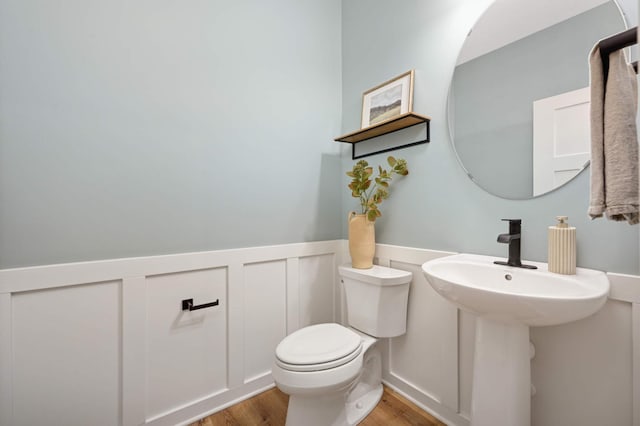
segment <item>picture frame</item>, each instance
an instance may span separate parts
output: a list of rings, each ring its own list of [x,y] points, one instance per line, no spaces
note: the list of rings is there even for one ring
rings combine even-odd
[[[366,91],[363,95],[361,128],[364,128],[379,124],[406,113],[413,111],[413,94],[414,70],[411,70]]]

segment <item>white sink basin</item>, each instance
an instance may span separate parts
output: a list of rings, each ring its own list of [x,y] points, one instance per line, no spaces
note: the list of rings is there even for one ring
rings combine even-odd
[[[422,266],[423,271],[433,288],[444,297],[461,308],[482,316],[505,321],[517,321],[530,326],[556,325],[584,318],[598,311],[606,302],[609,291],[609,281],[603,272],[581,268],[577,268],[576,275],[564,275],[548,272],[546,263],[526,262],[539,268],[532,270],[493,264],[494,260],[504,260],[487,256],[467,254],[459,254],[426,262]]]
[[[426,262],[421,267],[431,285],[438,293],[460,308],[477,314],[475,341],[471,411],[471,426],[519,425],[530,426],[530,346],[529,337],[529,326],[556,325],[584,318],[597,312],[606,302],[610,287],[607,276],[603,272],[578,268],[576,275],[562,275],[549,272],[545,263],[527,262],[539,268],[534,270],[498,265],[492,263],[499,258],[479,255],[459,254]]]

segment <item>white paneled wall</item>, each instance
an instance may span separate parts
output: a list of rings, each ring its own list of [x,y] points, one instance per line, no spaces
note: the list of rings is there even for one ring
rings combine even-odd
[[[0,426],[46,424],[83,425],[166,425],[185,424],[273,385],[270,373],[275,347],[285,335],[304,325],[333,320],[339,302],[336,273],[344,245],[343,241],[322,242],[36,267],[0,271]],[[195,305],[218,301],[218,306],[188,312],[181,309],[182,299],[192,299]]]
[[[343,319],[344,305],[336,267],[348,258],[345,240],[309,243],[14,269],[0,271],[0,426],[44,424],[87,425],[183,425],[274,385],[270,372],[275,346],[284,336],[306,325]],[[532,381],[537,390],[532,402],[533,426],[573,425],[590,426],[605,424],[640,426],[640,277],[609,273],[612,289],[609,301],[599,313],[583,320],[559,326],[531,328],[531,338],[537,352],[532,362]],[[384,381],[450,425],[469,425],[475,316],[458,310],[432,290],[419,268],[423,262],[452,253],[385,245],[377,245],[377,263],[413,272],[414,277],[410,287],[407,334],[380,342],[384,355]],[[216,307],[188,312],[181,311],[181,300],[193,298],[196,305],[218,300]]]

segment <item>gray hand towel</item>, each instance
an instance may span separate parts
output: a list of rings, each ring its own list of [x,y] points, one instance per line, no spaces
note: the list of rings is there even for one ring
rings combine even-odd
[[[626,220],[631,224],[640,223],[638,163],[638,144],[636,124],[637,98],[637,78],[633,67],[628,64],[622,50],[615,51],[609,55],[609,70],[605,85],[602,63],[598,46],[596,44],[590,55],[591,95],[591,198],[588,212],[592,219],[600,217],[605,213],[608,219],[618,221]]]

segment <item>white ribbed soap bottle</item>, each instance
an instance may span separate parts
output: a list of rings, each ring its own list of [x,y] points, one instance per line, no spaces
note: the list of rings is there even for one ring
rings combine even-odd
[[[548,271],[561,274],[572,275],[576,273],[576,228],[568,225],[567,220],[568,216],[557,216],[558,223],[557,226],[550,226],[548,230]]]

